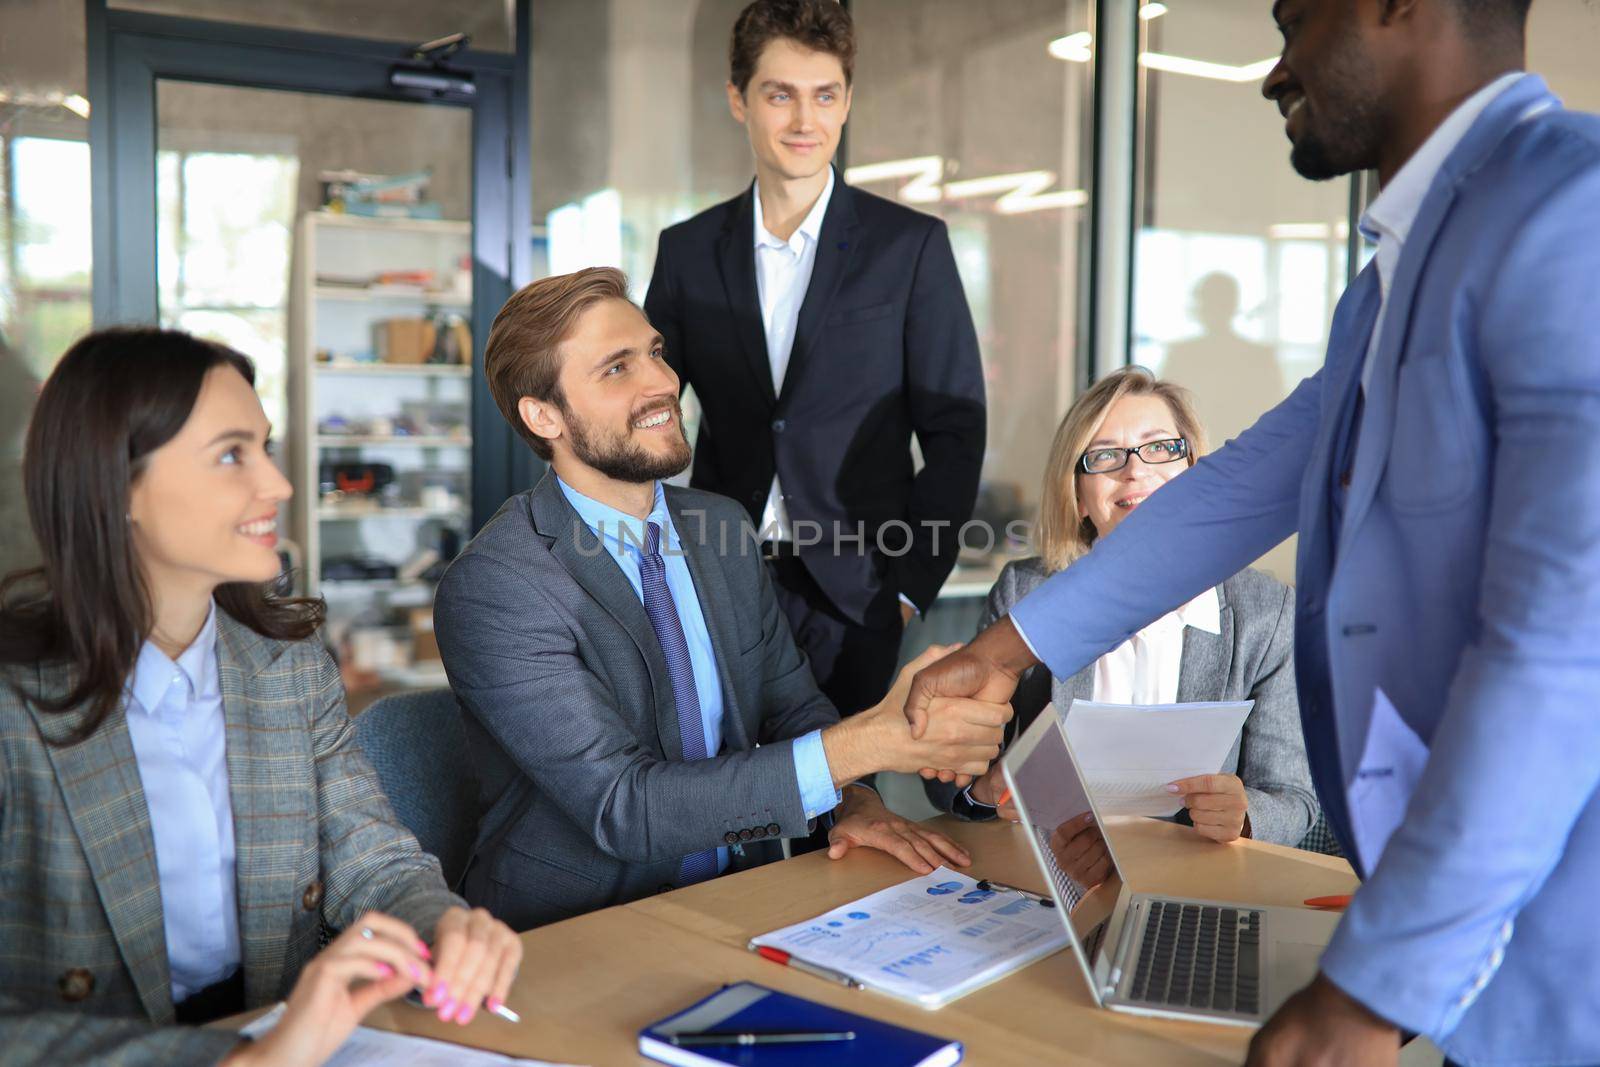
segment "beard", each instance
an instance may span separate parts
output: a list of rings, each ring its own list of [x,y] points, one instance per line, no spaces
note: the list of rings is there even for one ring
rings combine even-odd
[[[1303,131],[1293,145],[1289,161],[1298,174],[1310,180],[1326,180],[1375,167],[1384,127],[1374,102],[1376,78],[1374,66],[1352,33],[1329,54],[1316,79],[1320,86],[1315,109],[1308,98],[1302,109],[1306,112]]]
[[[585,420],[561,404],[574,454],[581,462],[603,475],[616,481],[639,484],[665,479],[682,472],[690,463],[692,452],[683,430],[680,404],[674,400],[672,407],[677,432],[670,440],[672,446],[667,453],[658,455],[631,438],[633,423],[653,412],[643,411],[630,417],[627,432],[616,434]]]

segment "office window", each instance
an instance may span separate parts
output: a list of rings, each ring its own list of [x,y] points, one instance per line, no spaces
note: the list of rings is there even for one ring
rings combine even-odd
[[[92,242],[87,117],[90,111],[85,78],[83,4],[12,0],[0,13],[0,573],[35,562],[37,555],[22,496],[20,469],[23,443],[37,390],[64,350],[90,327]]]
[[[1259,91],[1282,46],[1266,5],[1253,0],[1214,0],[1205,4],[1146,4],[1140,64],[1143,91],[1139,226],[1137,231],[1133,296],[1134,361],[1191,389],[1214,448],[1238,433],[1321,365],[1333,308],[1345,286],[1350,183],[1345,179],[1310,183],[1292,171],[1282,117]],[[1282,579],[1293,578],[1292,543],[1271,552],[1262,564]]]
[[[1086,239],[1084,178],[1090,123],[1089,4],[1080,0],[1014,0],[1003,5],[976,5],[959,0],[857,0],[851,5],[860,43],[846,174],[852,184],[945,219],[980,340],[988,395],[988,441],[980,515],[1001,525],[1036,506],[1048,448],[1057,422],[1075,395],[1080,243]]]

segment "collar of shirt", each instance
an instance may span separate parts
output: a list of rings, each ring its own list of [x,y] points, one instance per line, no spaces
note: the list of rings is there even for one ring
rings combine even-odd
[[[819,241],[822,222],[834,188],[835,178],[833,168],[829,166],[827,182],[821,194],[797,229],[786,241],[771,233],[765,226],[758,179],[753,190],[754,223],[753,240],[756,247],[788,248],[797,255],[804,251],[804,239],[808,239],[814,244]]]
[[[679,549],[679,541],[666,506],[662,485],[658,480],[654,487],[654,501],[650,514],[643,520],[589,497],[573,488],[558,477],[557,482],[567,499],[585,522],[613,554],[620,555],[630,549],[642,555],[646,539],[646,524],[653,521],[661,527],[662,552]]]
[[[1401,168],[1368,207],[1358,224],[1362,233],[1369,241],[1380,244],[1380,252],[1391,242],[1396,251],[1404,243],[1425,197],[1444,163],[1486,108],[1502,93],[1527,74],[1521,71],[1506,74],[1480,89],[1455,109]],[[1386,291],[1392,264],[1380,260],[1380,275]]]
[[[153,714],[165,698],[175,678],[181,678],[187,683],[189,700],[215,693],[218,685],[216,655],[216,608],[213,601],[201,630],[195,639],[175,662],[148,639],[142,646],[128,688],[133,703],[147,714]]]
[[[1158,619],[1140,633],[1147,633],[1157,630],[1181,630],[1185,627],[1192,627],[1213,634],[1221,634],[1220,601],[1215,588],[1209,588],[1186,604]]]

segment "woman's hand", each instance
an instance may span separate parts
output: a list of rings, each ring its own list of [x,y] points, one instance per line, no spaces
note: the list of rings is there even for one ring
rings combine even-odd
[[[240,1045],[224,1062],[232,1067],[306,1067],[323,1063],[346,1039],[369,1011],[378,1005],[401,996],[414,987],[427,985],[432,977],[424,945],[409,925],[381,913],[367,912],[304,967],[291,993],[283,1016],[274,1028],[257,1040]]]
[[[1183,802],[1197,831],[1208,838],[1223,843],[1234,841],[1243,835],[1248,813],[1248,803],[1242,781],[1237,775],[1211,774],[1177,780],[1165,786],[1169,793],[1183,793]]]
[[[523,946],[515,933],[486,910],[455,907],[443,913],[435,928],[433,979],[425,988],[424,1003],[435,1010],[440,1020],[464,1025],[470,1022],[483,1005],[493,1012],[504,1003],[521,962]]]
[[[996,763],[970,787],[970,794],[973,800],[996,808],[998,819],[1014,822],[1020,821],[1020,816],[1016,807],[1011,801],[1002,768]],[[1006,803],[1000,803],[1001,796],[1006,798]]]

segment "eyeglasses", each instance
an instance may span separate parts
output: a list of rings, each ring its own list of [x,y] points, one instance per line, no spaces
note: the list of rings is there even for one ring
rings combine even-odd
[[[1188,444],[1182,437],[1148,442],[1136,447],[1126,448],[1113,447],[1092,449],[1084,453],[1078,464],[1080,471],[1091,474],[1109,474],[1126,466],[1132,456],[1137,455],[1142,462],[1151,465],[1170,463],[1188,457]]]

